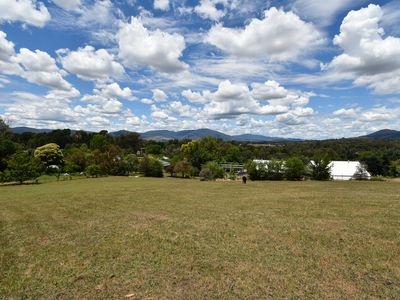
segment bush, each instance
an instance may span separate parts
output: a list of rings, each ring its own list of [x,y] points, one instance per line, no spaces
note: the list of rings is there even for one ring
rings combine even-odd
[[[139,169],[142,174],[146,177],[163,177],[163,167],[161,163],[158,159],[152,158],[148,156],[146,156],[141,160]]]
[[[272,160],[268,162],[266,166],[267,167],[266,174],[267,180],[274,180],[276,181],[285,179],[284,178],[284,165],[282,161],[276,160]]]
[[[212,171],[211,170],[207,168],[204,168],[200,171],[199,176],[201,181],[209,181],[214,180],[214,176]]]
[[[42,174],[43,168],[41,162],[37,159],[33,157],[27,152],[20,152],[12,155],[7,163],[8,167],[3,178],[10,182],[18,182],[21,184],[25,181],[31,180],[35,180]]]
[[[390,175],[393,177],[400,177],[400,160],[395,160],[397,161],[392,161],[390,165]]]
[[[316,157],[313,162],[310,163],[311,174],[310,174],[312,179],[321,181],[324,180],[329,180],[331,177],[331,166],[329,166],[330,162],[329,158]]]
[[[212,162],[207,162],[206,164],[202,166],[202,170],[204,169],[208,169],[212,172],[213,178],[213,179],[222,178],[224,177],[224,173],[225,173],[223,169],[221,168],[217,162],[211,161]]]
[[[285,164],[285,176],[287,180],[295,181],[303,179],[305,174],[305,165],[303,161],[299,158],[295,157],[288,159]]]
[[[63,172],[70,173],[76,173],[81,171],[81,167],[78,165],[70,161],[66,161],[66,162],[63,168]]]
[[[128,173],[134,173],[139,171],[139,161],[138,157],[134,154],[129,154],[125,156],[124,159],[127,165],[127,169]]]
[[[182,160],[182,161],[177,162],[174,168],[174,173],[180,173],[182,177],[183,178],[190,175],[190,174],[192,170],[192,165],[186,160]]]
[[[89,165],[86,169],[85,171],[87,176],[93,177],[97,177],[100,176],[101,172],[100,166],[95,164],[91,165]]]
[[[192,177],[196,177],[199,176],[200,172],[200,170],[198,168],[194,167],[192,167],[192,169],[190,173],[191,178]]]

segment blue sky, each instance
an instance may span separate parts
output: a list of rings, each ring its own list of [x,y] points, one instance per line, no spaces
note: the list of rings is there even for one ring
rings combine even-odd
[[[13,126],[26,126],[42,128],[64,128],[113,131],[123,129],[142,132],[154,129],[180,130],[185,129],[209,128],[232,134],[250,133],[284,137],[311,138],[352,137],[385,128],[400,129],[400,1],[328,0],[322,1],[304,0],[269,1],[253,0],[130,0],[126,1],[58,0],[0,0],[0,115]]]

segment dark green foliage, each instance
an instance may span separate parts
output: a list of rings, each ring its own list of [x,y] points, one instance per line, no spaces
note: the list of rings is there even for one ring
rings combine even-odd
[[[119,146],[120,148],[128,150],[136,153],[140,148],[141,143],[140,136],[138,133],[129,133],[125,134],[115,138],[115,144]]]
[[[246,169],[251,181],[262,180],[262,172],[264,172],[265,166],[264,164],[258,164],[252,161],[248,161],[244,166],[245,170]]]
[[[147,156],[146,156],[141,160],[139,170],[145,177],[163,177],[163,168],[161,162],[157,159]]]
[[[214,138],[208,137],[210,138],[204,138],[200,140],[187,143],[181,146],[181,150],[184,156],[194,167],[201,168],[203,164],[207,163],[209,161],[213,161],[220,162],[222,158],[222,150],[221,146],[223,142]]]
[[[250,180],[254,181],[261,180],[283,180],[285,174],[284,167],[284,163],[279,160],[271,160],[265,164],[263,163],[248,162],[245,166],[249,175]]]
[[[158,144],[152,143],[151,143],[147,145],[145,150],[146,154],[151,155],[160,155],[162,152],[162,146]]]
[[[97,150],[93,151],[93,159],[95,164],[99,165],[101,170],[101,174],[106,175],[110,175],[121,176],[128,175],[129,171],[128,169],[129,167],[127,162],[124,158],[124,151],[116,145],[111,144],[104,147],[103,151]]]
[[[207,169],[211,171],[213,178],[213,179],[222,178],[224,177],[224,171],[217,162],[213,161],[209,161],[211,162],[208,162],[202,166],[202,170],[205,169]]]
[[[109,143],[109,139],[107,135],[99,133],[93,136],[90,142],[90,148],[93,150],[103,150]]]
[[[396,161],[391,162],[390,169],[390,175],[393,177],[400,177],[400,160],[396,160]]]
[[[101,170],[99,165],[93,164],[87,167],[85,171],[87,176],[93,177],[97,177],[101,175]]]
[[[359,160],[365,164],[368,171],[374,176],[380,175],[384,175],[386,173],[385,170],[384,162],[381,156],[376,154],[377,153],[369,152],[364,152],[366,153],[362,153]]]
[[[313,162],[310,163],[311,178],[314,180],[329,180],[331,177],[331,167],[329,166],[330,162],[330,160],[326,157],[319,156],[314,158]]]
[[[9,126],[6,121],[1,118],[0,119],[0,137],[4,137],[5,136],[9,133],[9,128],[10,130]]]
[[[0,172],[5,170],[5,169],[7,166],[7,161],[6,161],[9,156],[13,154],[17,151],[17,146],[10,140],[5,137],[1,136],[0,137]]]
[[[41,162],[37,159],[33,157],[27,152],[19,152],[12,155],[8,161],[7,165],[7,170],[5,171],[6,175],[6,181],[17,182],[21,184],[26,181],[31,180],[35,180],[41,175],[43,168]]]
[[[305,174],[305,165],[303,161],[299,158],[297,157],[292,157],[294,158],[289,158],[285,163],[285,176],[287,180],[296,181],[301,180],[304,178]]]
[[[204,168],[200,171],[199,176],[201,181],[210,181],[215,179],[213,173],[210,169],[206,168]]]
[[[127,170],[129,174],[132,173],[138,172],[139,170],[139,161],[138,157],[134,154],[129,154],[125,156],[124,159],[126,163]]]
[[[65,163],[70,165],[74,165],[77,166],[76,171],[76,172],[80,171],[78,172],[84,171],[87,165],[88,161],[88,153],[87,153],[80,148],[71,148],[64,151],[65,155]]]
[[[268,180],[283,180],[284,178],[285,171],[284,170],[284,164],[282,161],[276,160],[272,160],[268,162],[266,166],[267,167],[266,174]]]
[[[82,171],[82,168],[78,165],[70,161],[66,161],[65,164],[62,169],[64,173],[65,172],[70,174],[73,173],[77,173]]]

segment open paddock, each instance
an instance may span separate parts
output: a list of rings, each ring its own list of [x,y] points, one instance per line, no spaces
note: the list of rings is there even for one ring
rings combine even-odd
[[[239,182],[202,182],[195,180],[108,177],[104,178],[54,182],[38,185],[12,186],[0,187],[0,257],[1,261],[0,298],[9,299],[148,299],[275,299],[281,298],[348,299],[373,298],[400,299],[400,182],[249,182],[245,185]]]

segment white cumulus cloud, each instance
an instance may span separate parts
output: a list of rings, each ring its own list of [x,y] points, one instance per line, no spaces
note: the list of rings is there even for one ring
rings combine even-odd
[[[157,9],[165,11],[169,10],[170,5],[169,0],[154,0],[154,8]]]
[[[134,68],[140,65],[151,66],[160,71],[167,73],[174,73],[184,71],[188,66],[179,60],[185,47],[186,47],[184,37],[178,34],[169,34],[158,29],[154,31],[149,30],[143,26],[142,22],[137,18],[132,18],[130,23],[124,23],[121,27],[117,35],[117,38],[119,46],[119,55],[127,67]]]
[[[224,27],[220,24],[213,26],[204,40],[227,53],[235,56],[252,58],[256,57],[265,58],[276,61],[286,61],[293,60],[297,58],[306,51],[308,51],[323,41],[321,33],[315,28],[313,24],[305,22],[292,12],[286,12],[273,7],[265,12],[265,16],[262,20],[258,19],[252,19],[250,23],[243,29],[230,28]]]
[[[50,14],[45,6],[42,2],[38,2],[34,0],[0,0],[0,22],[13,22],[17,21],[31,25],[39,27],[43,27],[51,18]]]
[[[323,67],[330,74],[332,74],[339,80],[344,77],[353,79],[355,84],[367,86],[382,94],[393,93],[400,93],[400,38],[392,36],[386,36],[384,30],[379,24],[382,19],[384,14],[381,8],[377,5],[370,4],[368,7],[355,11],[349,12],[342,22],[340,29],[340,34],[336,35],[334,39],[334,44],[339,46],[344,52],[337,56],[328,64]]]
[[[114,60],[114,56],[104,49],[95,50],[95,48],[91,46],[87,46],[83,48],[80,48],[76,51],[71,51],[68,49],[63,49],[58,51],[63,67],[70,72],[85,80],[98,80],[103,81],[108,80],[111,78],[119,78],[123,76],[125,71],[122,65]]]

